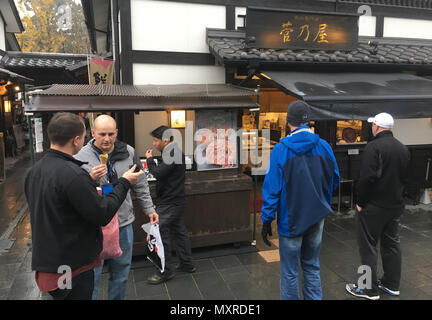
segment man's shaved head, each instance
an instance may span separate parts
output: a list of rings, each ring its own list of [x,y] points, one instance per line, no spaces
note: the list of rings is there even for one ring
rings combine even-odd
[[[94,129],[107,126],[113,126],[115,130],[117,128],[115,119],[108,115],[103,114],[103,115],[98,116],[94,121],[93,128]]]
[[[93,144],[103,152],[108,154],[111,153],[114,148],[114,143],[117,137],[118,130],[117,129],[116,122],[111,116],[105,115],[99,115],[95,120],[93,125],[93,129],[91,131],[93,136],[95,140]]]

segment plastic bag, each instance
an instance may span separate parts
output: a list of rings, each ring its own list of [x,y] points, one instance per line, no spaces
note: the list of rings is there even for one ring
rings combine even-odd
[[[164,248],[163,245],[159,230],[159,224],[152,224],[148,223],[142,225],[143,230],[147,233],[146,244],[147,242],[146,252],[147,258],[162,272],[164,272],[165,264]]]
[[[103,235],[103,248],[100,254],[100,258],[104,260],[116,258],[121,256],[123,252],[122,251],[119,244],[119,232],[118,213],[116,213],[110,222],[105,226],[101,227]],[[98,193],[101,194],[100,188],[97,188]]]

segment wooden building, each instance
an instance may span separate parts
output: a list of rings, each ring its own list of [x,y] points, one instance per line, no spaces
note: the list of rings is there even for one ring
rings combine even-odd
[[[239,127],[251,129],[270,129],[270,147],[285,135],[285,116],[287,105],[295,99],[303,99],[312,105],[314,113],[313,129],[333,146],[343,179],[356,181],[362,152],[370,136],[367,118],[383,111],[391,113],[396,120],[394,131],[395,136],[408,146],[412,155],[411,173],[413,189],[417,189],[424,183],[427,160],[432,154],[432,98],[431,94],[432,48],[432,1],[392,0],[375,1],[333,0],[271,0],[267,1],[199,0],[158,1],[146,0],[82,0],[93,52],[99,54],[111,52],[116,63],[116,83],[124,85],[157,85],[232,84],[255,89],[259,85],[261,89],[260,111],[244,110],[239,119]],[[141,158],[152,141],[148,133],[156,125],[169,124],[170,112],[155,110],[150,112],[122,112],[117,114],[120,134],[120,139],[134,146]],[[326,40],[323,26],[338,20],[349,21],[342,29],[347,40],[335,45],[319,46],[314,43],[306,43],[305,39]],[[315,21],[316,26],[297,25],[297,44],[289,43],[293,16],[302,17],[303,21]],[[194,113],[186,113],[186,120],[194,120]],[[268,30],[267,39],[259,35]]]

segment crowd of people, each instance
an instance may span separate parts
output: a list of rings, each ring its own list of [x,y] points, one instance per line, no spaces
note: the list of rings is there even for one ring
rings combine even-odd
[[[106,265],[109,273],[108,299],[125,299],[126,286],[132,262],[134,207],[131,199],[136,199],[141,211],[148,216],[151,224],[158,224],[165,251],[166,264],[163,273],[159,270],[147,279],[149,284],[160,284],[174,277],[176,271],[195,272],[188,233],[184,223],[185,197],[185,167],[184,156],[167,133],[171,128],[161,126],[152,131],[153,147],[162,153],[166,150],[181,154],[183,161],[168,164],[161,159],[155,160],[152,149],[148,149],[145,155],[150,173],[156,178],[157,207],[153,202],[140,160],[133,147],[117,139],[118,131],[115,120],[106,114],[95,119],[91,132],[92,139],[85,145],[86,126],[79,115],[63,112],[55,115],[48,124],[48,134],[51,145],[47,153],[29,172],[25,181],[25,191],[30,211],[33,244],[32,265],[37,285],[42,292],[48,292],[55,300],[76,299],[98,299],[99,283],[103,266]],[[273,149],[262,189],[263,203],[261,213],[263,242],[270,246],[268,236],[272,236],[272,221],[277,220],[281,271],[280,288],[280,299],[299,299],[299,261],[303,273],[302,290],[305,299],[317,300],[322,299],[319,256],[325,217],[332,213],[331,202],[333,192],[339,185],[340,179],[338,166],[330,145],[309,128],[311,113],[310,107],[305,101],[294,101],[287,107],[287,134]],[[356,207],[357,235],[361,264],[370,268],[370,281],[364,286],[354,283],[346,284],[346,290],[354,296],[374,300],[380,299],[379,291],[396,296],[400,294],[401,260],[399,233],[399,219],[404,210],[403,194],[409,157],[408,149],[394,137],[391,130],[394,124],[392,115],[381,113],[367,120],[372,124],[373,139],[368,143],[364,151],[358,187],[358,199]],[[120,257],[103,261],[100,257],[103,242],[101,227],[107,225],[118,212]],[[68,265],[72,271],[72,285],[67,288],[59,287],[59,266]],[[379,241],[384,273],[380,279],[377,275],[377,245]],[[108,188],[110,192],[99,195],[96,187]],[[101,154],[109,155],[107,163],[101,163]],[[174,249],[180,262],[174,266]]]

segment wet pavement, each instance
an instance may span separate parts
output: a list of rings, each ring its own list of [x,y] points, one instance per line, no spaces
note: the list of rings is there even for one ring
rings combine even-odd
[[[156,269],[143,257],[134,257],[128,283],[127,300],[279,300],[279,289],[280,269],[276,226],[273,222],[272,247],[267,247],[258,236],[256,247],[246,243],[237,246],[229,245],[193,250],[193,258],[198,270],[194,274],[180,273],[166,283],[154,286],[147,284],[146,280]],[[34,274],[31,270],[31,234],[28,210],[22,211],[25,205],[22,186],[30,160],[21,160],[15,165],[15,169],[0,186],[0,236],[7,229],[12,221],[17,222],[7,239],[15,239],[11,248],[0,253],[0,300],[51,300],[49,295],[40,293],[34,281]],[[402,272],[400,296],[395,298],[382,293],[380,299],[403,300],[432,300],[432,204],[428,205],[409,206],[401,220]],[[357,269],[360,264],[355,234],[354,211],[343,214],[332,214],[326,219],[320,256],[323,293],[325,300],[353,300],[358,299],[345,292],[345,283],[358,281]],[[106,299],[108,274],[103,272],[100,290],[100,299]],[[20,210],[23,215],[19,221],[15,219]],[[258,217],[257,235],[260,227]],[[383,270],[379,265],[379,275]]]

